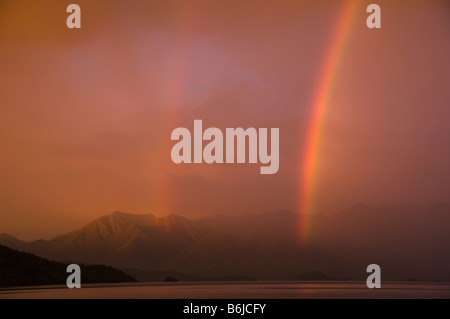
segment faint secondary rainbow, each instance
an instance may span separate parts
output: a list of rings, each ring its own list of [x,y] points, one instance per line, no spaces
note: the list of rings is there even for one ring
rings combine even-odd
[[[189,44],[191,35],[197,26],[196,23],[197,17],[203,13],[199,4],[181,2],[173,8],[173,13],[178,22],[176,29],[176,40],[171,53],[169,52],[170,66],[162,77],[165,81],[165,86],[168,90],[163,93],[163,105],[166,110],[165,117],[160,124],[163,132],[170,132],[176,127],[179,114],[181,114],[185,103],[184,96],[186,89],[185,84],[189,78],[192,71],[189,67],[189,59],[184,53],[183,49]],[[150,197],[150,211],[159,216],[165,216],[176,213],[176,209],[173,205],[173,188],[172,176],[165,171],[171,168],[162,168],[153,189],[153,193]],[[157,142],[153,156],[156,162],[169,162],[171,145],[170,134]]]
[[[320,157],[326,114],[330,105],[335,82],[344,53],[346,45],[358,6],[358,0],[347,0],[344,5],[340,14],[329,45],[320,74],[313,100],[312,108],[306,138],[306,142],[301,163],[300,172],[300,178],[299,229],[302,242],[306,242],[310,235],[312,225],[311,214],[314,213],[314,201]]]

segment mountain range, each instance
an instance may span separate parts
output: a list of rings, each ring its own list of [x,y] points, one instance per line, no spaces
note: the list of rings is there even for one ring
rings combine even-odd
[[[231,277],[254,278],[262,280],[291,280],[303,272],[318,271],[337,279],[366,280],[366,267],[373,263],[380,265],[383,280],[405,280],[450,281],[450,205],[441,203],[426,207],[395,205],[375,208],[360,204],[356,204],[331,216],[311,215],[311,235],[306,243],[299,241],[298,216],[288,211],[232,216],[219,215],[195,220],[175,215],[157,217],[151,214],[139,215],[117,212],[101,217],[79,229],[53,239],[24,242],[8,234],[0,234],[0,243],[15,249],[26,251],[47,258],[64,262],[76,261],[92,264],[104,264],[123,269],[134,269],[134,274],[150,272],[180,273],[206,277]]]

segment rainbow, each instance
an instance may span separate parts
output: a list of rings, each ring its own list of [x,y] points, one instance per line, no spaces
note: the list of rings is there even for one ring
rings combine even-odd
[[[320,74],[316,90],[314,95],[311,113],[306,138],[306,142],[299,171],[300,175],[299,220],[299,226],[300,238],[303,243],[307,241],[310,236],[312,225],[311,214],[314,214],[314,197],[316,189],[317,178],[320,159],[320,154],[327,111],[331,103],[331,97],[333,92],[335,81],[339,72],[339,67],[343,58],[345,49],[353,22],[358,8],[358,0],[347,0],[341,11],[329,45]]]

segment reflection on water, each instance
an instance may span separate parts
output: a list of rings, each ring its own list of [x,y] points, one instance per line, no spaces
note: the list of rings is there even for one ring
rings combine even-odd
[[[244,298],[259,299],[337,298],[450,298],[450,283],[422,283],[394,282],[382,283],[382,289],[368,289],[364,282],[229,282],[191,282],[189,283],[140,283],[85,285],[80,289],[69,289],[64,286],[44,286],[32,288],[17,288],[0,290],[0,299],[28,298],[49,299],[59,298],[66,299],[75,299],[79,298],[90,299],[103,298],[101,299],[120,298],[143,299],[149,298],[153,299],[240,299]]]

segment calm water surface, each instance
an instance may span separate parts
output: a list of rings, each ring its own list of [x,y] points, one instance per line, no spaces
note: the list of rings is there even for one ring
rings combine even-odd
[[[191,283],[139,283],[82,285],[82,289],[69,289],[64,286],[45,286],[24,288],[0,289],[0,299],[76,299],[80,298],[87,299],[95,299],[99,298],[106,299],[124,298],[129,299],[217,299],[286,299],[331,298],[450,298],[450,283],[434,283],[394,282],[382,283],[382,289],[368,289],[364,282],[234,282],[211,282]]]

